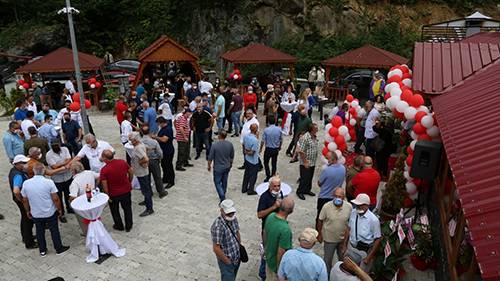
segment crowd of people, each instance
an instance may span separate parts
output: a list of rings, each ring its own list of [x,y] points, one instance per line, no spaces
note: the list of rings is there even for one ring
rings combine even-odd
[[[64,102],[64,107],[58,111],[48,102],[34,101],[32,93],[20,102],[3,140],[6,153],[13,167],[8,175],[13,200],[18,207],[21,217],[21,237],[27,249],[38,248],[41,256],[46,256],[45,230],[47,225],[51,233],[56,253],[60,254],[70,248],[63,245],[57,222],[66,223],[65,213],[73,213],[71,201],[84,194],[87,187],[98,188],[110,196],[109,203],[115,230],[129,232],[133,226],[131,195],[133,182],[137,181],[144,199],[138,204],[145,207],[139,217],[154,215],[153,185],[160,198],[164,198],[175,184],[176,173],[183,173],[193,166],[190,158],[193,147],[195,161],[204,155],[208,172],[212,172],[216,193],[219,198],[220,214],[211,227],[213,246],[223,280],[235,280],[240,263],[246,254],[242,245],[235,204],[227,195],[228,177],[238,150],[228,138],[239,138],[244,161],[238,169],[244,170],[240,191],[249,195],[257,195],[255,186],[259,172],[263,169],[269,186],[260,196],[256,216],[261,219],[262,249],[259,277],[263,280],[344,280],[369,280],[366,274],[378,249],[381,235],[379,219],[372,212],[377,206],[376,195],[381,176],[387,173],[380,151],[372,152],[370,142],[377,134],[384,135],[380,123],[378,109],[369,100],[366,104],[366,115],[360,117],[359,134],[367,139],[363,142],[359,137],[354,149],[359,155],[349,167],[338,162],[340,156],[333,152],[329,152],[317,183],[320,191],[317,197],[317,214],[314,228],[305,228],[298,239],[301,246],[293,249],[292,231],[286,219],[293,213],[295,203],[292,197],[283,193],[277,162],[286,136],[291,138],[286,154],[292,163],[299,162],[296,195],[301,201],[317,195],[311,191],[318,160],[319,126],[311,119],[315,99],[311,88],[299,89],[288,79],[269,84],[264,91],[255,80],[247,88],[226,82],[213,84],[205,78],[195,83],[189,76],[177,75],[174,80],[158,78],[152,83],[146,77],[130,95],[119,97],[114,109],[119,127],[120,140],[126,152],[126,160],[117,159],[112,145],[90,133],[84,135],[81,114],[69,109],[70,99]],[[324,255],[321,259],[311,250],[316,243],[324,243]],[[261,128],[258,118],[258,103],[263,104],[265,128]],[[75,213],[84,236],[86,232],[85,220]],[[283,104],[293,105],[292,111],[283,110]],[[70,97],[75,87],[64,91]],[[287,118],[291,119],[290,128],[284,125]],[[378,171],[373,168],[375,156]],[[333,265],[335,253],[339,262]],[[124,215],[124,223],[120,213],[120,205]],[[321,79],[312,77],[315,83]],[[33,224],[37,235],[33,236]]]

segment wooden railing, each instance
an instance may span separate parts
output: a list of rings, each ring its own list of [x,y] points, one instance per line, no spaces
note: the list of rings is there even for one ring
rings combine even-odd
[[[467,29],[474,27],[453,27],[447,26],[449,27],[431,26],[423,26],[421,32],[421,40],[424,42],[457,42],[462,40],[467,37]],[[479,32],[500,32],[500,27],[481,27]]]

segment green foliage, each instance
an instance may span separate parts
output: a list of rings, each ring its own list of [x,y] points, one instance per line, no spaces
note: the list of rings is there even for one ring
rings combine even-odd
[[[394,172],[387,183],[384,191],[382,197],[382,210],[390,214],[397,214],[403,206],[404,200],[408,195],[405,185],[406,184],[406,180],[403,173],[404,167],[404,162],[407,155],[401,154],[397,160],[396,163]]]
[[[19,90],[15,88],[14,88],[10,91],[9,95],[2,89],[0,89],[0,107],[5,111],[5,115],[10,115],[14,113],[14,110],[16,106],[16,102],[23,99],[24,97],[24,91]]]
[[[429,226],[420,224],[416,222],[412,227],[415,239],[415,247],[414,254],[424,261],[428,263],[432,262],[435,258],[435,254],[433,248],[433,244],[431,231]]]

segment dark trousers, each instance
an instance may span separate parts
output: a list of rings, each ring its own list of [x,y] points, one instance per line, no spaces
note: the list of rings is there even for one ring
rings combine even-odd
[[[333,200],[332,199],[326,198],[318,198],[317,201],[317,208],[316,225],[316,229],[318,229],[318,223],[319,215],[324,205],[329,202]]]
[[[131,229],[133,224],[132,206],[131,199],[131,192],[122,195],[111,197],[109,203],[110,209],[115,226],[120,229],[124,228],[120,213],[119,206],[120,205],[124,212],[125,226],[126,229]]]
[[[151,179],[149,175],[148,175],[141,177],[137,177],[138,180],[140,185],[141,193],[143,194],[146,208],[146,210],[150,211],[153,210],[152,192],[151,183]]]
[[[125,150],[126,157],[126,161],[129,166],[131,165],[131,158],[128,152]],[[125,143],[121,143],[124,145],[128,142],[123,142]]]
[[[365,128],[360,126],[360,127],[357,128],[356,133],[356,142],[354,148],[355,152],[361,152],[361,145],[364,143],[365,139],[364,135],[365,131]]]
[[[223,128],[225,125],[227,121],[228,125],[228,128],[227,133],[231,133],[232,131],[233,124],[231,116],[233,114],[229,113],[228,114],[228,109],[225,110],[226,114],[224,118],[223,119]]]
[[[295,152],[295,149],[298,138],[297,134],[294,131],[293,137],[287,149],[286,153],[289,154],[289,153],[292,154]]]
[[[73,155],[71,156],[76,156],[81,148],[81,146],[74,140],[68,140],[70,141],[66,142],[66,146],[71,154]]]
[[[259,168],[259,164],[253,164],[245,160],[245,165],[244,163],[245,168],[242,186],[242,193],[254,191],[254,187],[257,179]]]
[[[370,139],[366,138],[366,144],[365,142],[366,149],[365,154],[373,159],[374,159],[375,155],[375,151],[372,147],[372,143],[375,138]]]
[[[34,223],[36,227],[36,236],[38,241],[39,247],[39,252],[46,252],[47,248],[45,236],[45,231],[46,227],[49,229],[55,250],[58,251],[62,250],[62,243],[60,234],[58,226],[58,215],[56,211],[53,215],[47,218],[33,218]]]
[[[160,159],[149,159],[149,176],[153,178],[157,192],[160,194],[165,192],[165,189],[162,182],[161,168],[160,165]]]
[[[312,187],[312,181],[314,174],[315,166],[311,166],[308,168],[302,165],[300,165],[300,170],[299,168],[300,175],[300,179],[299,186],[297,190],[297,194],[306,194],[310,192]]]
[[[68,212],[73,212],[70,210],[72,210],[69,199],[69,187],[72,183],[72,179],[69,180],[64,182],[56,183],[55,184],[57,188],[58,192],[57,193],[59,198],[61,202],[61,208],[62,212],[61,216],[65,214],[64,207],[64,203],[66,204],[66,208]],[[63,201],[63,197],[64,195],[64,199]]]
[[[161,161],[161,165],[163,172],[163,176],[162,181],[163,183],[167,183],[174,184],[175,182],[175,173],[173,165],[173,160],[174,154],[166,154],[168,155],[163,155],[163,157]]]
[[[264,153],[264,164],[266,176],[266,179],[268,179],[272,176],[276,174],[277,166],[277,160],[279,152],[279,148],[270,148],[266,147]],[[269,162],[271,159],[271,172],[269,166]]]
[[[178,153],[176,165],[177,167],[181,167],[188,163],[189,152],[190,146],[189,148],[189,144],[186,140],[186,142],[182,141],[178,141]]]
[[[21,215],[20,225],[20,229],[23,243],[24,243],[26,247],[30,247],[34,245],[33,226],[34,224],[32,219],[29,219],[27,214],[22,203],[16,200],[14,200],[14,201],[18,207]]]
[[[200,156],[201,153],[203,149],[203,146],[205,146],[207,160],[210,151],[211,145],[209,141],[210,136],[211,138],[211,133],[209,132],[196,132],[195,136],[196,138],[195,142],[196,144],[196,153],[197,157]]]
[[[375,156],[376,161],[376,165],[377,169],[382,177],[387,177],[388,175],[388,163],[390,156],[391,153],[382,149],[381,151],[377,152],[376,153],[376,158]]]

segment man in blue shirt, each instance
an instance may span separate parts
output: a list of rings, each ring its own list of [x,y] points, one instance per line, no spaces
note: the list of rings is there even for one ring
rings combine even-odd
[[[40,138],[47,140],[49,147],[53,141],[58,139],[59,136],[52,123],[53,121],[53,117],[48,114],[44,116],[44,123],[39,129],[38,134]]]
[[[317,219],[322,208],[324,204],[333,200],[333,190],[339,187],[341,187],[345,179],[346,174],[346,170],[344,166],[338,163],[337,164],[338,159],[337,154],[334,152],[329,151],[326,156],[328,163],[325,169],[323,169],[320,175],[318,182],[318,186],[320,187],[320,191],[318,196],[317,207]]]
[[[145,124],[149,126],[150,133],[155,134],[158,132],[158,127],[156,121],[157,114],[155,109],[151,107],[150,106],[149,102],[145,101],[142,103],[142,107],[144,111],[144,114],[143,119]]]
[[[57,119],[58,114],[56,110],[50,109],[50,107],[48,103],[44,103],[42,107],[42,111],[38,112],[35,116],[35,120],[36,120],[41,123],[44,122],[45,118],[45,116],[49,115],[52,116],[53,120]]]
[[[16,106],[17,108],[14,113],[14,119],[17,121],[23,121],[26,117],[26,115],[28,111],[26,108],[26,103],[24,99],[21,99],[16,102]]]
[[[163,157],[161,160],[161,165],[163,174],[162,183],[167,184],[164,188],[171,188],[175,183],[175,173],[173,165],[173,158],[175,153],[173,143],[174,135],[172,127],[172,124],[167,121],[163,116],[159,116],[156,121],[160,129],[157,135],[152,137],[159,143],[163,153]]]
[[[264,158],[264,164],[266,176],[264,182],[268,181],[270,177],[276,175],[277,165],[277,160],[279,152],[281,148],[282,142],[282,135],[281,128],[276,125],[276,120],[273,115],[268,115],[267,119],[268,127],[264,129],[260,151],[265,145]],[[269,165],[269,161],[271,161],[272,168],[270,172]]]
[[[6,132],[3,137],[3,142],[5,150],[10,162],[13,160],[16,155],[24,155],[24,143],[23,139],[19,136],[20,132],[20,124],[16,121],[11,121],[9,124],[9,128]]]
[[[222,94],[223,93],[219,93],[214,106],[214,111],[216,115],[215,119],[216,119],[217,128],[220,130],[221,129],[224,127],[224,122],[223,122],[225,115],[225,100]]]
[[[255,184],[259,170],[259,149],[258,132],[258,128],[257,124],[252,124],[250,127],[250,134],[246,135],[243,140],[244,154],[245,163],[244,165],[245,169],[242,186],[242,193],[246,193],[249,195],[254,195],[258,194],[254,190]]]
[[[306,228],[299,237],[300,247],[286,251],[281,260],[278,271],[278,276],[280,280],[297,281],[328,281],[328,276],[325,263],[321,258],[312,251],[312,249],[317,240],[318,232],[311,228]]]

